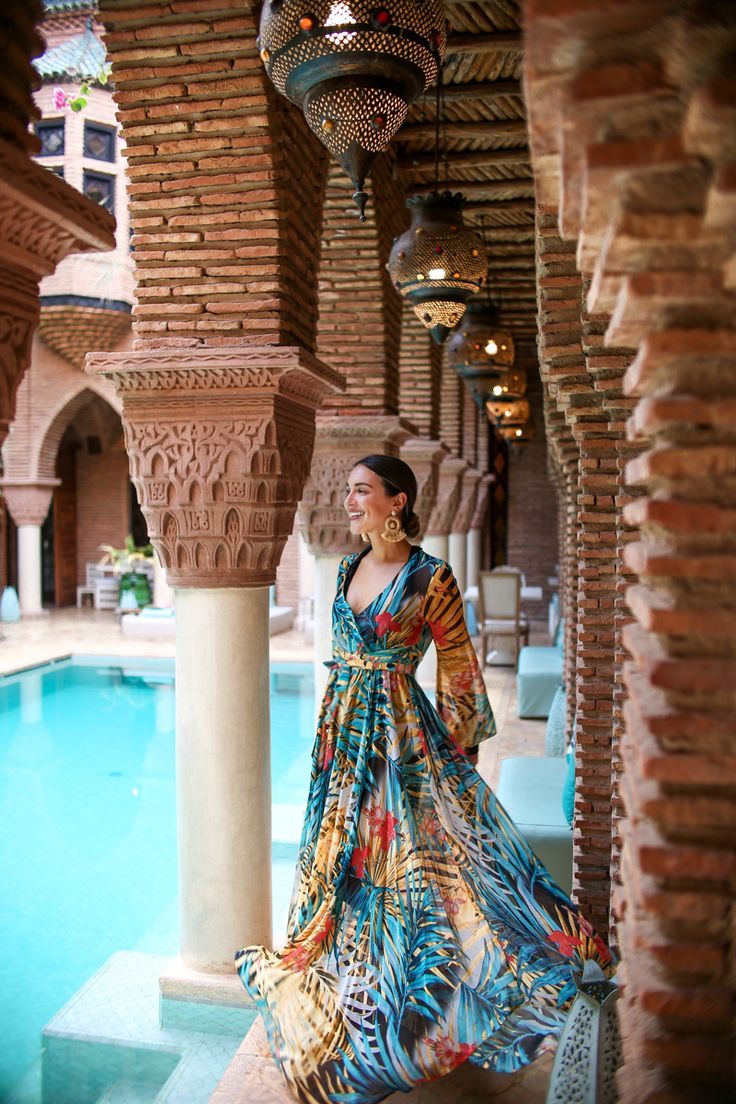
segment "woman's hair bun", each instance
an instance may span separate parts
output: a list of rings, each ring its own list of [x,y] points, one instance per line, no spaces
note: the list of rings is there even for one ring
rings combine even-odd
[[[403,526],[408,538],[416,538],[419,534],[421,526],[419,517],[415,512],[411,511],[403,520]]]

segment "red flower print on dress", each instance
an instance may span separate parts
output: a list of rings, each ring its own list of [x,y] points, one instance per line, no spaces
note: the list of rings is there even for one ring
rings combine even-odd
[[[378,805],[373,807],[368,815],[368,821],[371,828],[377,836],[382,850],[388,850],[396,835],[395,827],[400,822],[392,813],[383,810],[382,806]]]
[[[320,741],[319,762],[322,770],[328,769],[334,758],[334,742],[332,734],[326,724],[320,728]]]
[[[401,624],[393,618],[390,612],[384,611],[376,616],[374,620],[376,631],[378,636],[382,636],[391,631],[397,631],[401,628]]]
[[[474,678],[472,671],[462,671],[453,676],[450,681],[450,689],[453,694],[463,694],[468,692],[473,686]]]
[[[299,944],[285,951],[282,956],[282,963],[289,969],[294,972],[304,972],[309,964],[311,956],[306,944]]]
[[[456,1044],[449,1036],[443,1036],[433,1040],[428,1040],[428,1045],[434,1052],[445,1071],[449,1071],[467,1060],[476,1048],[473,1044],[463,1043]]]
[[[447,629],[438,621],[428,621],[431,632],[437,646],[441,648],[447,645]]]
[[[465,898],[461,896],[457,897],[443,896],[443,901],[446,912],[449,916],[457,916],[465,902]]]
[[[436,813],[428,813],[420,823],[420,830],[427,835],[436,839],[440,842],[446,840],[446,834],[440,823]]]
[[[326,941],[334,928],[334,918],[330,914],[325,920],[322,926],[318,930],[314,936],[314,941],[319,944]]]
[[[595,930],[588,920],[580,915],[579,920],[580,926],[585,935],[592,939],[601,959],[605,964],[612,960],[611,952],[600,935]]]
[[[354,849],[351,859],[351,867],[353,872],[358,879],[362,879],[365,874],[365,865],[369,848],[367,847]]]
[[[582,946],[582,940],[573,935],[560,930],[550,933],[548,936],[549,941],[552,942],[561,953],[569,957],[573,954],[576,949]]]
[[[426,734],[422,728],[418,728],[416,731],[416,737],[423,755],[428,755],[429,751]]]
[[[413,646],[417,644],[422,632],[423,622],[421,617],[415,617],[410,624],[409,629],[405,637],[405,642],[407,646]]]

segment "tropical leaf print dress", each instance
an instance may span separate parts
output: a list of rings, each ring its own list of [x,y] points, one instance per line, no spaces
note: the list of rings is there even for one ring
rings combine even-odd
[[[366,1104],[445,1073],[466,1059],[497,1071],[514,1071],[531,1061],[548,1035],[558,1035],[575,990],[573,971],[591,958],[607,970],[611,960],[607,948],[547,873],[467,757],[467,750],[495,733],[495,725],[477,660],[466,629],[458,586],[448,565],[416,548],[393,582],[356,616],[345,599],[350,579],[364,551],[342,560],[333,612],[334,657],[319,718],[297,880],[290,908],[286,946],[280,952],[250,946],[235,957],[244,986],[260,1007],[274,1053],[294,1094],[302,1101]],[[416,666],[433,639],[438,659],[436,710],[415,681]]]

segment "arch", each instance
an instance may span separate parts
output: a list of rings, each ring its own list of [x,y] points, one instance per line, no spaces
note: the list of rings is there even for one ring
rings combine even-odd
[[[109,400],[108,396],[100,393],[97,387],[89,386],[90,381],[83,378],[77,391],[71,396],[67,396],[63,402],[50,412],[38,440],[37,451],[29,456],[31,470],[35,470],[37,477],[43,479],[54,477],[58,449],[65,432],[85,406],[94,399],[100,400],[119,417],[119,412]],[[34,442],[29,442],[32,451]]]

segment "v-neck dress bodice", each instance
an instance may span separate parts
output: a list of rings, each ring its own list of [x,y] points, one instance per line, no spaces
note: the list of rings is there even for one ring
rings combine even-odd
[[[544,868],[467,757],[467,750],[495,734],[495,723],[479,665],[465,626],[461,596],[449,565],[416,547],[390,584],[358,615],[347,602],[348,583],[365,551],[346,557],[340,565],[332,614],[333,654],[313,751],[309,793],[285,948],[278,951],[249,946],[235,956],[241,978],[262,1012],[273,1050],[295,1095],[306,1104],[366,1104],[444,1074],[465,1059],[504,1073],[530,1063],[549,1037],[558,1035],[576,988],[577,971],[590,959],[610,973],[611,957],[607,947]],[[432,642],[437,650],[436,702],[433,706],[416,680],[416,667]]]

